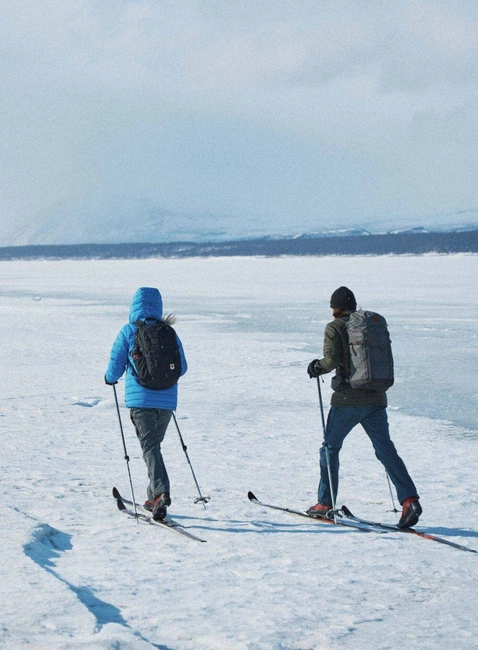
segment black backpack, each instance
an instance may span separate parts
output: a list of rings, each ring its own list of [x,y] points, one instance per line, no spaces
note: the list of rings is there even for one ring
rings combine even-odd
[[[181,374],[181,360],[178,342],[175,330],[166,322],[159,320],[153,321],[139,321],[135,323],[138,327],[135,340],[135,347],[132,353],[136,374],[140,385],[148,389],[159,390],[169,388],[176,384]]]

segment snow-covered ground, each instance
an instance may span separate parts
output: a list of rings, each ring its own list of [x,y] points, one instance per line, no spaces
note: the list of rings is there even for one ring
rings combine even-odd
[[[318,476],[317,457],[321,433],[316,384],[305,375],[308,362],[320,353],[331,291],[344,283],[353,289],[361,306],[383,312],[389,323],[395,352],[397,384],[389,391],[391,434],[420,490],[424,512],[419,528],[478,549],[477,505],[478,291],[477,255],[418,257],[146,260],[118,261],[5,262],[0,265],[0,332],[3,358],[0,403],[1,451],[0,646],[13,649],[129,649],[212,650],[469,649],[477,647],[478,556],[400,533],[365,533],[302,520],[256,507],[247,501],[248,489],[264,500],[303,509],[315,502]],[[110,494],[113,484],[129,495],[129,483],[112,389],[102,383],[111,343],[126,319],[132,294],[141,285],[159,286],[167,309],[178,314],[177,329],[187,353],[190,371],[181,381],[178,421],[203,493],[211,497],[207,510],[195,503],[196,489],[175,429],[171,427],[163,446],[172,483],[171,515],[208,541],[203,545],[152,526],[139,525],[120,514]],[[361,515],[395,522],[386,477],[365,435],[357,428],[346,441],[342,454],[340,500]],[[121,409],[136,497],[145,498],[145,469],[126,409]],[[323,393],[328,404],[328,378]]]

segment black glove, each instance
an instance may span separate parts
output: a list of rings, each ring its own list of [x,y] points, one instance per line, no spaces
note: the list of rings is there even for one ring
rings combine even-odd
[[[106,374],[104,380],[105,380],[105,384],[110,385],[116,385],[118,382],[117,381],[113,382],[109,382],[106,378]]]
[[[322,369],[318,363],[319,359],[315,359],[308,365],[307,372],[310,378],[315,378],[319,377],[322,373]]]

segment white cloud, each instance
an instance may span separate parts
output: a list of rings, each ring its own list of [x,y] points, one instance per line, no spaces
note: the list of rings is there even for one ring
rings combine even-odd
[[[451,4],[450,8],[437,2],[416,1],[408,5],[403,12],[405,26],[408,31],[420,37],[427,45],[431,49],[443,55],[457,58],[471,54],[476,57],[478,50],[478,22],[476,12],[476,4],[471,16],[462,17],[461,14],[466,6],[470,7],[470,3],[463,2]]]
[[[146,197],[171,210],[276,215],[290,219],[319,217],[331,221],[386,213],[395,215],[464,209],[478,204],[474,181],[478,151],[476,102],[478,79],[478,3],[465,1],[355,0],[288,0],[238,0],[234,2],[194,0],[43,0],[0,1],[0,33],[3,43],[0,137],[1,145],[0,171],[5,183],[0,211],[5,222],[47,214],[50,206],[94,198],[90,205],[107,205],[110,197],[127,194]]]

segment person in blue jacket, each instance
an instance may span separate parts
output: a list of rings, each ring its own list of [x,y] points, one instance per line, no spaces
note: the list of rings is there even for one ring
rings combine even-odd
[[[154,390],[143,387],[138,381],[132,354],[134,347],[138,321],[163,320],[171,324],[173,320],[171,316],[163,319],[163,308],[161,294],[157,288],[141,287],[136,291],[131,304],[128,324],[124,325],[118,334],[113,344],[108,367],[105,374],[105,382],[109,385],[116,384],[126,371],[125,390],[125,402],[130,411],[130,416],[140,443],[149,478],[145,507],[152,510],[155,520],[163,519],[166,515],[166,508],[171,504],[169,479],[161,451],[161,445],[173,412],[177,408],[178,390],[177,383],[170,388]],[[187,371],[187,363],[181,342],[177,336],[181,362],[181,376]]]

